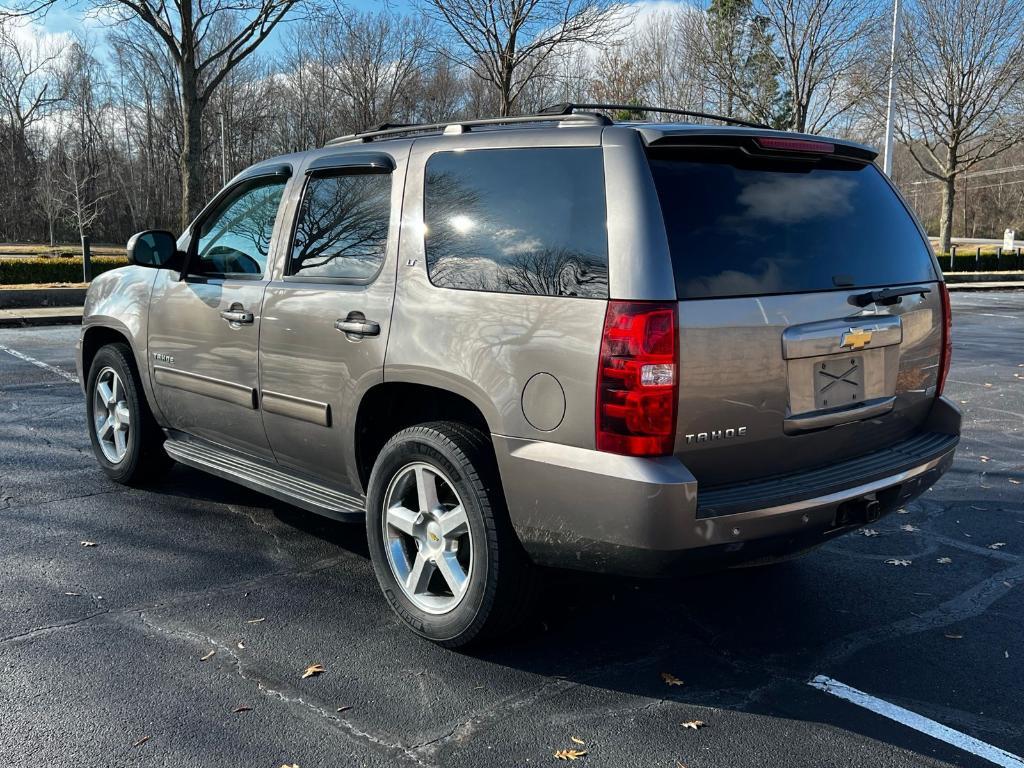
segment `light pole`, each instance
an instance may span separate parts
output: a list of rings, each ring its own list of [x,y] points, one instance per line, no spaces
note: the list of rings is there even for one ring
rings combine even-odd
[[[894,85],[895,77],[897,33],[898,35],[899,0],[894,0],[889,77],[884,157],[883,162],[883,170],[886,175],[891,177],[892,167],[895,95]]]
[[[227,169],[226,144],[225,117],[224,112],[219,112],[221,140],[222,166],[222,187],[227,185],[228,178]]]

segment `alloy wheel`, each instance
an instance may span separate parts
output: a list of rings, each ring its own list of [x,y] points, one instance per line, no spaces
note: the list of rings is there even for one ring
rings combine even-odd
[[[126,398],[126,391],[120,376],[113,368],[108,366],[102,369],[96,379],[93,396],[93,415],[94,429],[101,449],[106,459],[113,464],[121,463],[127,453],[129,436],[131,426],[130,411]]]

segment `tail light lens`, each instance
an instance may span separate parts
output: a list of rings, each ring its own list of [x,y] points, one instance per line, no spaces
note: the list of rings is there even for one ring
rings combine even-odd
[[[951,326],[952,322],[950,299],[948,290],[945,283],[940,283],[940,293],[942,309],[943,341],[937,386],[937,395],[942,395],[949,371],[952,353]]]
[[[677,308],[674,302],[637,302],[609,301],[603,331],[597,384],[596,425],[596,445],[598,450],[634,456],[671,455],[674,446],[678,384],[678,331]]]

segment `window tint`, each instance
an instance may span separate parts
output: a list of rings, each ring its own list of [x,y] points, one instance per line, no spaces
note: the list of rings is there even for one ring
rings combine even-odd
[[[275,219],[286,181],[276,178],[271,180],[259,180],[243,185],[234,192],[201,224],[197,249],[198,260],[189,271],[207,275],[263,275],[266,271],[267,257]]]
[[[599,148],[540,148],[434,153],[427,162],[424,204],[426,257],[429,276],[434,285],[452,288],[525,294],[606,298],[608,294],[606,216],[602,156]]]
[[[385,256],[390,216],[391,174],[352,174],[310,178],[300,208],[291,254],[290,274],[294,276],[366,280],[376,275]]]
[[[935,279],[930,253],[911,217],[875,166],[854,164],[831,158],[809,162],[756,159],[736,149],[681,149],[651,154],[651,165],[664,216],[672,256],[677,292],[681,299],[815,291],[929,281]]]

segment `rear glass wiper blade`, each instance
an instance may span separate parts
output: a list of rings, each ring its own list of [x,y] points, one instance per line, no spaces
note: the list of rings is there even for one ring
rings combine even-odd
[[[883,305],[898,304],[903,296],[920,294],[923,298],[925,294],[932,292],[930,288],[925,286],[905,286],[907,287],[889,288],[874,290],[851,297],[851,302],[859,306],[863,307],[873,303]]]

